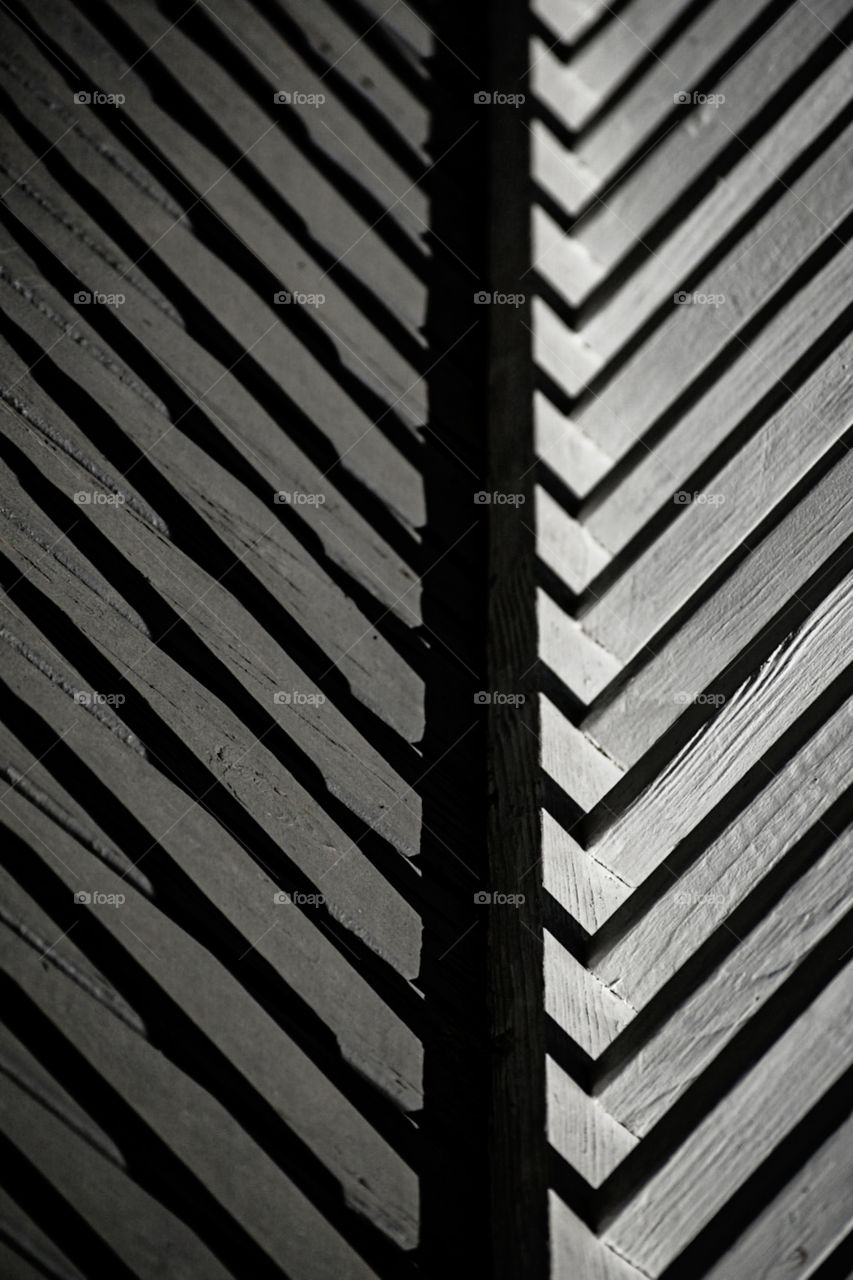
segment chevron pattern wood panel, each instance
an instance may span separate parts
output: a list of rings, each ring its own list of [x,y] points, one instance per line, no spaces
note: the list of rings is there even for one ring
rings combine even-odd
[[[347,1280],[488,1275],[500,1280],[828,1280],[853,1274],[851,756],[853,229],[853,9],[841,0],[517,0],[459,8],[449,0],[11,0],[0,6],[0,423],[3,713],[0,717],[0,1279]]]
[[[850,776],[851,488],[851,16],[849,5],[659,4],[586,7],[543,3],[529,50],[535,105],[531,122],[534,406],[536,591],[544,938],[545,1074],[551,1276],[563,1278],[823,1276],[849,1274],[851,998]]]

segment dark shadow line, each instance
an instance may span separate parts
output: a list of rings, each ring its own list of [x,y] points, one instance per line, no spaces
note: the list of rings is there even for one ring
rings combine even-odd
[[[246,610],[331,701],[361,737],[409,784],[413,784],[422,766],[417,751],[392,725],[358,698],[336,662],[237,555],[100,404],[52,361],[51,357],[0,310],[0,330],[27,365],[34,381],[77,422],[85,423],[85,435],[122,474],[133,472],[132,485],[167,522],[173,544]],[[185,667],[193,652],[205,651],[205,660],[192,674],[210,687],[211,676],[218,672],[219,693],[241,717],[257,713],[257,706],[220,659],[214,658],[185,621],[107,539],[82,524],[71,500],[51,483],[10,439],[0,441],[0,450],[37,503],[65,528],[71,541],[87,540],[91,556],[118,593],[132,602],[162,646],[167,644]]]
[[[367,1075],[355,1069],[343,1056],[338,1039],[307,1001],[255,947],[246,952],[246,938],[169,853],[64,741],[55,737],[42,762],[53,778],[71,794],[87,798],[87,810],[134,866],[144,857],[146,876],[153,884],[152,908],[164,915],[214,957],[343,1095],[404,1160],[415,1168],[419,1139],[413,1124]],[[31,752],[42,756],[52,736],[42,718],[30,709],[26,732]],[[12,694],[8,700],[12,719],[21,719],[24,705]],[[361,980],[362,975],[350,957],[347,962]]]
[[[112,985],[141,1017],[148,1033],[147,1042],[215,1099],[355,1249],[383,1273],[400,1274],[401,1251],[370,1221],[348,1205],[339,1179],[233,1061],[101,923],[73,906],[68,888],[52,867],[34,864],[30,848],[10,831],[0,856],[1,863],[28,894],[65,931],[76,921],[74,944],[100,972],[109,972]],[[165,1142],[123,1102],[118,1108],[129,1128],[138,1130],[136,1136],[122,1135],[101,1108],[105,1101],[94,1088],[82,1094],[80,1076],[96,1078],[100,1089],[116,1103],[121,1102],[110,1084],[82,1057],[48,1015],[41,1013],[12,1026],[15,1035],[33,1051],[30,1023],[44,1020],[67,1047],[61,1052],[35,1053],[40,1061],[64,1066],[69,1075],[60,1082],[125,1153],[129,1176],[144,1177],[144,1163],[138,1154],[147,1147],[151,1154],[150,1179],[162,1189],[171,1165],[175,1178],[174,1192],[184,1198],[177,1184],[194,1181],[198,1195],[203,1185],[168,1149]],[[208,1207],[211,1219],[225,1216],[224,1207],[213,1202]],[[5,974],[1,980],[13,994],[19,984]],[[251,1239],[236,1222],[233,1229]],[[254,1252],[267,1258],[257,1245]]]
[[[532,107],[533,113],[541,119],[566,148],[572,148],[583,142],[584,138],[612,111],[618,110],[621,98],[631,91],[655,64],[662,61],[661,56],[709,5],[712,0],[693,0],[674,16],[670,23],[658,36],[653,46],[643,45],[646,50],[611,88],[608,94],[579,128],[571,128],[561,121],[544,102],[534,98]],[[615,6],[609,5],[611,15],[615,14]],[[571,54],[570,60],[578,53],[576,47]]]
[[[127,722],[151,731],[147,738],[158,742],[158,753],[145,743],[153,767],[225,828],[280,889],[292,895],[316,895],[316,887],[308,875],[260,825],[162,721],[156,714],[148,712],[138,695],[130,691],[122,711],[131,703],[131,711],[124,717]],[[385,960],[355,934],[347,931],[346,941],[339,939],[333,930],[328,930],[342,956],[349,955],[362,975],[397,1016],[418,1035],[422,1034],[423,1009],[409,983]],[[26,741],[26,705],[18,701],[7,686],[3,686],[10,727],[22,741]],[[324,906],[312,907],[315,924],[334,922]],[[142,707],[140,715],[134,714],[133,703]],[[121,688],[121,679],[106,687]],[[81,648],[88,648],[88,642],[80,640]]]
[[[745,1232],[849,1116],[853,1097],[853,1068],[849,1068],[835,1083],[737,1189],[726,1203],[673,1261],[660,1274],[659,1280],[692,1280],[701,1275]],[[853,1266],[853,1235],[849,1234],[825,1262],[809,1274],[811,1280],[849,1280]]]
[[[334,470],[333,484],[355,511],[367,521],[405,563],[417,573],[421,557],[413,534],[367,483],[351,470],[327,437],[263,367],[188,290],[168,269],[154,271],[152,279],[166,284],[166,295],[181,299],[189,334],[243,386],[273,420],[287,425],[281,429],[325,475]],[[163,401],[189,405],[194,403],[128,328],[114,317],[105,315],[106,307],[88,307],[86,322]],[[0,220],[68,305],[84,284],[57,257],[1,200]]]
[[[759,927],[781,900],[809,871],[836,841],[836,832],[842,832],[853,818],[853,787],[848,787],[817,821],[741,899],[738,904],[643,1007],[595,1061],[592,1092],[598,1094],[623,1072],[679,1007],[688,1001],[737,948],[745,943],[748,935]]]
[[[783,985],[740,1030],[691,1084],[601,1186],[596,1228],[601,1232],[615,1219],[643,1184],[657,1172],[684,1141],[748,1072],[753,1069],[844,968],[845,947],[849,940],[853,911],[849,913],[824,937]]]
[[[52,1185],[23,1151],[0,1131],[0,1166],[3,1183],[8,1193],[80,1271],[83,1276],[97,1275],[114,1277],[118,1280],[140,1280],[137,1276],[87,1222]],[[286,1280],[282,1272],[265,1269],[258,1273],[266,1280]],[[7,1231],[0,1231],[2,1235],[20,1255],[21,1249]],[[7,979],[0,973],[0,987],[5,985]],[[66,1280],[68,1272],[63,1269],[59,1280]],[[56,1271],[44,1273],[56,1277]],[[9,1011],[14,1016],[10,1001]]]
[[[593,937],[587,960],[596,963],[610,948],[633,928],[639,915],[644,913],[673,887],[674,881],[698,861],[710,845],[730,826],[737,822],[742,812],[809,740],[828,718],[841,707],[849,696],[850,678],[848,668],[808,710],[809,714],[800,717],[720,800],[641,883]]]

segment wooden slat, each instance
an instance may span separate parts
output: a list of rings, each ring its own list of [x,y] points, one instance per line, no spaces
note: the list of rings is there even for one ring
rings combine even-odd
[[[646,1274],[667,1265],[747,1177],[851,1063],[850,1005],[853,994],[848,964],[772,1048],[700,1124],[604,1234],[604,1239]]]
[[[849,1231],[849,1216],[845,1208],[846,1194],[853,1185],[853,1121],[848,1117],[820,1148],[816,1154],[757,1219],[745,1230],[721,1261],[707,1272],[709,1280],[721,1280],[733,1274],[755,1274],[756,1268],[772,1266],[780,1276],[795,1276],[805,1265],[812,1274]]]
[[[693,110],[683,121],[673,112],[672,130],[659,146],[592,210],[577,234],[590,253],[606,267],[634,244],[642,241],[651,221],[665,211],[693,180],[712,168],[715,159],[737,136],[820,43],[831,40],[831,56],[840,54],[844,46],[831,38],[831,27],[849,12],[842,0],[829,0],[817,14],[801,5],[764,10],[772,20],[766,33],[752,45],[724,76],[711,86],[702,80],[703,71],[727,40],[733,40],[761,10],[759,5],[741,6],[739,13],[712,4],[664,56],[668,72],[658,66],[628,98],[619,101],[616,113],[626,131],[635,132],[634,101],[648,102],[648,109],[664,113],[664,99],[671,108],[673,92],[695,90],[724,96],[725,102]],[[656,101],[652,94],[653,84],[659,95]],[[677,49],[684,47],[683,61]]]
[[[841,1078],[850,1066],[843,964],[849,923],[849,625],[850,590],[849,317],[849,13],[840,1],[823,10],[655,6],[632,0],[578,44],[546,51],[542,26],[530,41],[541,108],[532,122],[532,354],[538,378],[531,408],[539,487],[534,511],[539,588],[525,603],[537,620],[541,861],[524,860],[546,892],[543,957],[551,1275],[600,1277],[807,1275],[842,1267],[844,1187],[829,1188],[832,1169],[850,1181],[831,1132],[846,1133]],[[677,89],[721,94],[718,104],[664,105],[663,70],[672,60]],[[675,305],[678,290],[716,297],[721,305]],[[651,47],[642,51],[630,27],[634,14]],[[797,1229],[812,1209],[814,1233]]]
[[[534,124],[533,151],[533,172],[535,180],[569,215],[575,216],[607,190],[608,183],[631,157],[642,153],[642,146],[671,116],[673,128],[678,123],[673,94],[704,88],[706,73],[761,13],[762,7],[758,2],[737,5],[733,0],[714,0],[666,52],[665,61],[655,62],[639,82],[618,100],[618,106],[585,131],[579,143],[569,151],[546,129]],[[705,127],[712,123],[712,113],[708,114]],[[604,203],[611,205],[609,193]]]
[[[274,1255],[285,1265],[306,1266],[303,1243],[285,1226],[287,1220],[308,1223],[313,1215],[310,1206],[283,1174],[240,1132],[226,1112],[184,1074],[171,1070],[163,1056],[134,1037],[132,1050],[120,1025],[113,1020],[105,1027],[95,1005],[70,986],[54,991],[55,983],[46,983],[35,955],[21,945],[5,953],[7,971],[58,1027],[84,1060],[93,1061],[110,1086],[159,1141],[166,1144],[190,1171],[203,1171],[204,1180],[214,1179],[216,1163],[210,1159],[210,1145],[227,1139],[234,1161],[215,1189],[223,1213],[236,1213],[267,1241],[275,1231]],[[114,1233],[109,1242],[120,1257],[129,1244],[126,1233],[134,1230],[134,1216],[118,1212],[100,1216],[95,1209],[99,1195],[114,1198],[116,1206],[134,1194],[129,1183],[119,1188],[112,1174],[99,1186],[79,1175],[63,1177],[62,1194],[72,1196],[79,1213]],[[325,1264],[353,1267],[354,1274],[370,1275],[340,1240],[335,1250],[331,1231],[317,1216],[314,1245],[318,1277]],[[264,1192],[260,1182],[249,1187],[232,1170],[261,1164],[265,1169]],[[138,1236],[136,1248],[157,1248],[158,1233],[150,1228]],[[150,1218],[146,1193],[139,1191],[138,1219]],[[194,1117],[191,1125],[176,1123],[181,1114]],[[25,1127],[30,1143],[35,1136],[32,1126]],[[39,1166],[49,1168],[49,1161],[41,1157]]]
[[[844,834],[806,875],[796,882],[780,902],[732,954],[643,1048],[642,1056],[633,1057],[599,1096],[600,1104],[638,1138],[644,1136],[720,1053],[724,1047],[790,977],[803,960],[845,915],[851,906],[851,889],[845,884],[843,868],[850,862],[850,833]]]
[[[849,577],[826,598],[805,624],[775,651],[754,677],[744,682],[713,721],[708,722],[662,772],[657,780],[594,844],[595,857],[634,886],[655,868],[761,757],[778,738],[847,667],[849,655],[844,644],[853,600],[853,580]]]
[[[705,493],[714,494],[714,502],[687,502],[678,517],[634,565],[630,574],[619,580],[584,614],[583,627],[594,639],[624,660],[636,654],[675,612],[773,510],[843,434],[849,424],[849,402],[845,383],[837,381],[853,346],[848,338],[816,370],[796,395],[777,412],[714,478]]]
[[[784,602],[796,603],[802,588],[849,536],[851,525],[851,488],[853,461],[847,452],[838,463],[767,537],[752,548],[752,552],[709,600],[700,607],[635,676],[630,689],[587,717],[583,726],[595,742],[626,765],[634,764],[678,717],[748,645]]]
[[[788,234],[785,221],[798,222],[801,211],[814,210],[813,232],[819,233],[823,216],[818,206],[818,193],[849,145],[839,141],[845,129],[800,173],[779,192],[777,183],[813,139],[818,137],[837,117],[853,67],[853,55],[841,48],[836,59],[752,146],[727,175],[677,221],[660,245],[581,326],[588,343],[603,356],[610,358],[713,250],[747,218],[743,239],[738,238],[739,256],[747,254],[754,272],[772,269],[775,259],[762,251],[768,247],[764,236]],[[770,195],[776,195],[766,216],[750,220],[749,211]],[[577,238],[569,236],[575,254],[586,253],[590,262],[595,261]],[[597,277],[590,276],[590,287],[605,278],[605,266],[599,263]],[[551,257],[545,261],[549,279],[556,280]],[[750,287],[752,274],[742,273],[739,285]]]

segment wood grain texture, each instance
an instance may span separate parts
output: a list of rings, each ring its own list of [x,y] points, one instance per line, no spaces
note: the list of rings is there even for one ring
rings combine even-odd
[[[850,639],[853,610],[851,476],[851,14],[843,0],[775,5],[766,0],[515,0],[504,6],[388,5],[376,0],[139,0],[10,0],[0,13],[0,585],[0,995],[0,1273],[23,1279],[242,1277],[270,1280],[482,1274],[501,1280],[691,1280],[842,1274],[850,1247]]]
[[[14,3],[3,11],[0,249],[3,726],[0,732],[4,984],[9,1072],[0,1079],[5,1187],[20,1203],[0,1237],[9,1273],[283,1277],[406,1276],[465,1257],[472,1244],[452,1221],[485,1214],[485,1116],[485,936],[464,943],[486,854],[470,851],[484,824],[465,777],[480,724],[468,681],[484,669],[473,580],[471,491],[479,487],[478,315],[459,323],[458,290],[470,301],[482,269],[480,213],[458,214],[476,189],[473,95],[448,96],[448,18],[333,4],[86,5],[47,0],[28,16]]]
[[[845,1027],[849,1000],[850,642],[849,364],[850,63],[847,7],[649,5],[633,0],[570,43],[548,47],[544,24],[534,29],[532,262],[535,438],[541,494],[535,510],[542,795],[541,870],[545,898],[550,1275],[621,1279],[846,1274],[850,1048]]]

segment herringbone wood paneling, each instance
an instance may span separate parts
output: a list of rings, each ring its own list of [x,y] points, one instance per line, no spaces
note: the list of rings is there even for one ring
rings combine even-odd
[[[657,5],[635,0],[583,25],[558,2],[543,8],[530,53],[535,94],[532,347],[538,375],[533,408],[537,457],[535,502],[539,687],[547,1118],[553,1277],[846,1276],[851,1184],[848,1161],[851,963],[849,852],[851,564],[850,383],[850,13],[848,5]]]

